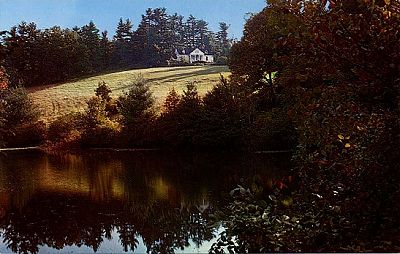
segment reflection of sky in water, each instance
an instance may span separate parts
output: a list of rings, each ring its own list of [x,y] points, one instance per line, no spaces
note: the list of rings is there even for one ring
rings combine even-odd
[[[112,239],[110,240],[104,238],[102,243],[96,253],[124,253],[123,247],[121,245],[119,241],[119,235],[116,230],[112,230]],[[95,253],[92,249],[86,246],[80,246],[82,247],[74,246],[67,246],[57,252],[65,253]],[[51,254],[56,251],[46,245],[39,247],[39,254]],[[134,253],[146,253],[146,248],[141,238],[139,238],[139,244]],[[8,249],[3,245],[0,245],[0,253],[4,254],[5,253],[9,253],[12,251]],[[4,238],[0,237],[2,243]]]
[[[217,237],[209,241],[202,242],[204,243],[198,248],[197,248],[196,244],[193,243],[193,241],[190,241],[190,246],[185,248],[184,250],[175,250],[175,253],[208,253],[213,243],[215,243],[217,239],[219,234],[223,232],[223,228],[221,225],[214,233],[214,235]]]
[[[115,229],[112,232],[112,239],[110,240],[104,238],[102,243],[97,251],[95,252],[90,248],[86,246],[80,246],[82,247],[74,246],[67,246],[60,250],[56,252],[60,253],[125,253],[122,246],[119,239],[119,235]],[[189,241],[190,245],[182,250],[181,249],[175,250],[175,253],[208,253],[208,252],[212,245],[216,240],[216,238],[209,241],[205,241],[201,246],[197,247],[193,242],[194,241]],[[138,244],[136,249],[135,249],[134,253],[146,253],[147,249],[141,237],[138,237]],[[46,245],[39,247],[39,254],[51,254],[56,251]],[[0,253],[3,254],[12,252],[4,244],[0,244]],[[223,227],[221,227],[213,234],[217,236],[223,231]],[[0,237],[0,241],[3,242],[4,238]],[[131,251],[127,251],[126,253],[131,253]]]
[[[123,247],[121,245],[119,241],[119,235],[116,230],[113,230],[111,236],[112,234],[112,239],[110,240],[104,238],[102,243],[96,253],[124,253]],[[86,246],[79,247],[75,246],[67,246],[62,249],[62,253],[94,253],[94,251],[90,248]],[[139,243],[134,253],[146,253],[146,248],[141,237],[138,237]],[[54,253],[54,249],[46,246],[42,246],[39,251],[39,254],[45,254],[50,253],[48,254]]]

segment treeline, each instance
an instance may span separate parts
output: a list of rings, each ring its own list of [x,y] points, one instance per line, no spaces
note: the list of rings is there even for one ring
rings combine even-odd
[[[150,82],[139,75],[129,83],[130,90],[123,95],[116,98],[112,96],[112,91],[105,82],[100,82],[92,97],[87,102],[87,106],[84,112],[67,114],[60,117],[47,125],[39,121],[39,114],[24,88],[10,88],[0,90],[0,145],[10,147],[18,147],[40,145],[49,150],[58,150],[90,148],[157,148],[173,150],[189,149],[194,150],[243,150],[266,149],[280,150],[291,149],[296,143],[294,132],[288,122],[281,123],[282,126],[289,125],[279,130],[276,128],[271,131],[262,128],[266,127],[258,121],[260,117],[256,107],[257,101],[251,96],[252,90],[246,89],[228,79],[221,76],[220,82],[203,97],[199,96],[195,83],[188,83],[181,96],[172,88],[161,107],[156,106],[154,98],[150,90]]]
[[[209,30],[207,21],[197,19],[191,15],[186,19],[182,16],[177,14],[169,15],[164,7],[155,9],[148,9],[142,17],[137,29],[133,31],[133,24],[129,19],[119,20],[114,37],[110,40],[107,31],[100,32],[93,21],[84,26],[64,29],[57,26],[45,29],[38,29],[35,23],[29,23],[23,22],[7,31],[2,32],[0,42],[5,54],[1,56],[4,61],[4,65],[9,76],[10,86],[32,86],[46,84],[50,84],[105,71],[141,67],[161,66],[174,64],[175,50],[197,47],[215,54],[217,63],[225,64],[231,44],[228,34],[229,25],[220,22],[220,30],[215,33]]]
[[[134,148],[157,148],[177,150],[183,149],[200,150],[205,149],[246,150],[254,146],[250,133],[253,128],[252,122],[250,117],[254,112],[248,104],[249,102],[244,93],[240,93],[238,87],[230,84],[228,80],[221,76],[221,82],[203,97],[199,97],[195,83],[189,83],[181,96],[172,88],[161,108],[157,110],[154,98],[149,88],[150,83],[146,80],[139,76],[130,83],[131,89],[125,94],[117,98],[112,98],[112,93],[105,82],[100,83],[93,96],[88,102],[86,111],[82,113],[73,113],[61,117],[49,125],[47,133],[47,146],[51,149],[103,147],[108,148],[119,148],[123,147]],[[280,142],[278,147],[284,149],[290,146],[290,142]]]

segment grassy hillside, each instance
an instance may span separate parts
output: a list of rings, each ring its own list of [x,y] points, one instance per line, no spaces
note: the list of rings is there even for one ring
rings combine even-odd
[[[106,81],[112,90],[112,96],[116,98],[124,92],[127,92],[130,88],[128,84],[135,76],[141,74],[147,79],[151,81],[151,88],[159,106],[162,103],[170,90],[174,87],[177,92],[181,94],[188,81],[195,81],[200,95],[204,95],[208,91],[219,81],[220,74],[229,75],[229,69],[225,66],[189,66],[187,67],[165,67],[141,69],[119,72],[91,77],[72,82],[50,86],[37,87],[30,90],[31,97],[37,105],[42,115],[42,120],[49,122],[61,115],[71,112],[84,110],[88,98],[94,95],[94,90],[97,88],[99,81]]]

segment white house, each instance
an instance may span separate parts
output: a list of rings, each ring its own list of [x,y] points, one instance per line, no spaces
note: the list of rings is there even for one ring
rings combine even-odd
[[[186,63],[194,63],[198,62],[209,63],[213,63],[214,61],[214,55],[205,50],[204,52],[198,48],[193,49],[195,50],[189,49],[183,49],[180,53],[177,49],[175,52],[177,59],[175,59],[179,62]]]

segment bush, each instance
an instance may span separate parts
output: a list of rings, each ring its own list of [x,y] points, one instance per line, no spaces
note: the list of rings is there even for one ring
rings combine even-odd
[[[177,113],[178,106],[181,100],[181,96],[176,92],[174,88],[168,92],[169,93],[166,98],[163,105],[161,115],[157,119],[156,124],[156,128],[159,134],[157,137],[160,143],[166,146],[176,146],[178,142],[177,141],[177,128],[176,124],[178,120],[178,111]]]
[[[228,58],[225,56],[221,56],[217,57],[217,59],[216,64],[219,65],[227,65],[228,63]]]
[[[120,138],[120,124],[109,119],[105,119],[105,120],[100,122],[94,126],[89,128],[85,128],[81,139],[81,143],[83,147],[117,147],[119,144],[118,138]]]
[[[12,88],[4,89],[0,90],[0,106],[2,109],[2,117],[4,120],[5,124],[8,128],[12,128],[20,124],[28,123],[37,121],[39,117],[39,113],[34,106],[33,103],[29,97],[27,91],[21,87],[16,88]]]
[[[262,113],[260,113],[256,118],[250,127],[249,144],[253,149],[268,151],[275,150],[287,150],[294,149],[297,144],[297,134],[294,125],[289,117],[288,118],[287,112],[282,110],[278,108]]]
[[[118,141],[121,127],[115,112],[116,103],[110,96],[111,91],[105,82],[100,82],[98,87],[95,91],[97,95],[88,100],[86,109],[84,113],[73,113],[62,116],[50,124],[48,130],[48,139],[50,142],[49,147],[62,148],[74,148],[75,146],[90,147],[113,147],[119,144]]]
[[[47,137],[50,142],[67,142],[71,141],[71,137],[76,137],[76,133],[80,133],[82,131],[83,115],[80,113],[71,113],[60,117],[51,123],[49,125],[47,133]]]
[[[95,95],[100,98],[104,101],[109,102],[111,100],[111,96],[110,95],[112,91],[109,87],[106,82],[102,81],[100,82],[99,83],[97,89],[95,91]]]
[[[94,96],[87,102],[88,106],[85,113],[82,118],[82,126],[83,126],[81,142],[83,146],[88,147],[111,147],[117,145],[116,139],[119,135],[120,129],[120,124],[116,121],[109,118],[106,111],[106,106],[107,102],[100,97]]]
[[[108,117],[113,117],[117,115],[118,115],[117,102],[109,95],[113,92],[112,91],[109,87],[106,82],[102,81],[103,82],[99,82],[98,87],[95,91],[95,93],[96,97],[100,98],[103,103],[105,103],[105,112],[107,113]]]
[[[36,146],[41,144],[45,141],[46,135],[46,124],[38,120],[37,122],[21,124],[14,128],[12,133],[7,138],[7,147],[19,147]]]
[[[159,132],[162,133],[160,137],[165,145],[178,147],[205,148],[243,149],[246,148],[247,131],[248,131],[254,112],[246,89],[242,89],[237,83],[221,77],[221,82],[214,87],[203,99],[198,95],[196,87],[194,83],[189,83],[182,96],[178,96],[175,90],[171,90],[164,104],[164,110],[159,119]]]
[[[28,94],[24,88],[20,87],[16,88],[0,89],[0,122],[2,130],[3,143],[9,146],[25,146],[36,145],[43,141],[45,130],[42,123],[38,123],[39,113],[34,106],[28,95]]]
[[[0,65],[0,89],[7,89],[9,84],[7,73],[6,74],[5,68]]]

